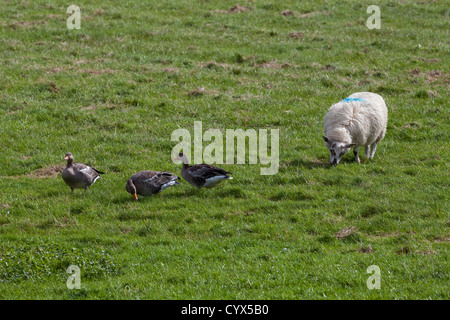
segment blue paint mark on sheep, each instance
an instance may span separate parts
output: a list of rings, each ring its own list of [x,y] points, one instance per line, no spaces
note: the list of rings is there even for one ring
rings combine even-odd
[[[353,101],[364,102],[367,100],[360,98],[346,98],[340,101],[343,102],[349,102]]]

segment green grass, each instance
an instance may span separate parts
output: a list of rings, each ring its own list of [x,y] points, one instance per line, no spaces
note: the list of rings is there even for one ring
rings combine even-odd
[[[331,2],[327,1],[241,1],[250,10],[238,13],[225,13],[236,1],[120,1],[81,1],[81,30],[67,30],[67,3],[60,1],[3,1],[0,22],[0,299],[449,299],[449,123],[448,94],[449,74],[448,9],[444,2],[381,1],[381,30],[368,30],[365,25],[370,1]],[[126,178],[143,169],[166,170],[179,173],[181,167],[171,162],[171,133],[178,128],[186,128],[193,134],[194,121],[202,121],[203,129],[280,129],[280,170],[275,176],[260,176],[260,165],[220,165],[233,173],[233,179],[212,190],[196,190],[184,181],[156,196],[135,202],[125,190]],[[335,169],[328,166],[329,154],[322,141],[323,118],[330,105],[357,91],[372,91],[384,96],[390,112],[387,133],[373,160],[357,165],[349,153]],[[78,189],[73,196],[59,175],[47,175],[51,166],[64,165],[63,155],[70,150],[76,159],[106,172],[85,194]],[[68,290],[66,268],[73,263],[81,268],[81,290]],[[381,290],[367,289],[368,267],[375,264],[381,268]],[[335,237],[340,230],[354,226],[352,235],[342,238]],[[294,13],[289,16],[280,14],[287,9]],[[298,38],[290,36],[293,32],[304,34]],[[191,94],[203,86],[205,92]]]

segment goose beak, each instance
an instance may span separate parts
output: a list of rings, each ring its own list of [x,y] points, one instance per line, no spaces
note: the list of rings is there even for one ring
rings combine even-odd
[[[69,158],[70,157],[66,156],[65,155],[64,160],[69,160]]]
[[[133,198],[137,201],[138,200],[137,195],[135,192],[133,195]]]

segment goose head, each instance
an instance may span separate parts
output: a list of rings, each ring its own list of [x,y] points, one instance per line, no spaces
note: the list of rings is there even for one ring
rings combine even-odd
[[[64,160],[68,160],[67,161],[68,164],[72,162],[73,162],[74,158],[71,152],[69,152],[65,154]]]
[[[189,161],[186,155],[181,152],[180,152],[178,156],[172,160],[175,161],[182,161],[185,165],[189,164]]]
[[[128,192],[132,195],[135,200],[138,200],[136,190],[136,188],[131,178],[127,180],[126,187],[127,192]]]

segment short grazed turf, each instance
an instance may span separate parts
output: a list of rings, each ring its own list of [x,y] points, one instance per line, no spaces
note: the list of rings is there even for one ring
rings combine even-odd
[[[381,29],[368,30],[366,9],[374,1],[241,1],[234,11],[237,1],[81,1],[81,29],[67,29],[66,1],[3,1],[0,16],[0,299],[449,299],[449,212],[448,208],[449,118],[448,98],[449,78],[448,6],[439,1],[376,1],[381,10]],[[220,164],[235,177],[210,190],[198,190],[186,183],[166,189],[163,193],[136,201],[124,190],[127,178],[137,171],[148,169],[180,173],[181,165],[172,163],[172,131],[182,127],[193,133],[194,121],[202,121],[203,129],[280,129],[280,166],[277,175],[260,175],[261,164]],[[331,105],[357,91],[370,91],[383,95],[389,110],[387,133],[373,160],[356,164],[350,152],[337,167],[329,167],[329,154],[322,141],[323,117]],[[68,150],[79,160],[106,173],[85,194],[81,189],[72,194],[58,171]],[[67,289],[68,266],[78,265],[81,273],[81,289]],[[368,266],[380,266],[381,289],[367,289]]]

